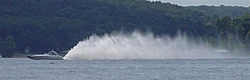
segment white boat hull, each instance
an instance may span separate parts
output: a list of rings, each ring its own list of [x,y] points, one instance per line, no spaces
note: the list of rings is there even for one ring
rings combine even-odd
[[[26,56],[29,58],[35,60],[63,60],[63,57],[59,56],[34,56],[30,55],[32,56]]]

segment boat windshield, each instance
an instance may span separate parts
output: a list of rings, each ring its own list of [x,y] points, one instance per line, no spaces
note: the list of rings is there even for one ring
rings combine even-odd
[[[53,55],[59,55],[54,51],[50,51],[46,54]]]

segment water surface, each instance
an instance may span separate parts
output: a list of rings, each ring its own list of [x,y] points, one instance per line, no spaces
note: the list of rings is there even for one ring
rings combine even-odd
[[[105,60],[61,60],[57,61],[41,60],[32,60],[25,58],[10,58],[8,59],[0,59],[0,80],[248,80],[250,77],[250,58],[227,58],[205,59],[131,59]]]

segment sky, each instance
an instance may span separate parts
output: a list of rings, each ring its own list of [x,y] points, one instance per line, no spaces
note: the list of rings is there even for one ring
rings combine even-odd
[[[250,5],[250,0],[149,0],[151,1],[155,1],[168,2],[172,4],[176,4],[182,6],[193,6],[206,5],[213,6],[211,5],[216,6],[224,5],[227,6],[238,6],[249,7]]]

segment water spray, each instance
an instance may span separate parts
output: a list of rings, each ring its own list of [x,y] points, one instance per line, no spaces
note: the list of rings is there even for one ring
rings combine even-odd
[[[206,58],[223,57],[225,56],[224,51],[222,55],[220,52],[213,51],[216,49],[210,47],[206,45],[206,42],[194,40],[187,37],[187,36],[179,34],[175,37],[173,38],[166,35],[167,36],[156,36],[152,33],[143,33],[136,31],[130,34],[126,34],[121,32],[112,33],[110,34],[106,34],[102,36],[93,35],[86,39],[82,41],[81,41],[74,47],[65,55],[64,59],[74,60],[75,59],[129,59],[159,59],[180,58]]]

